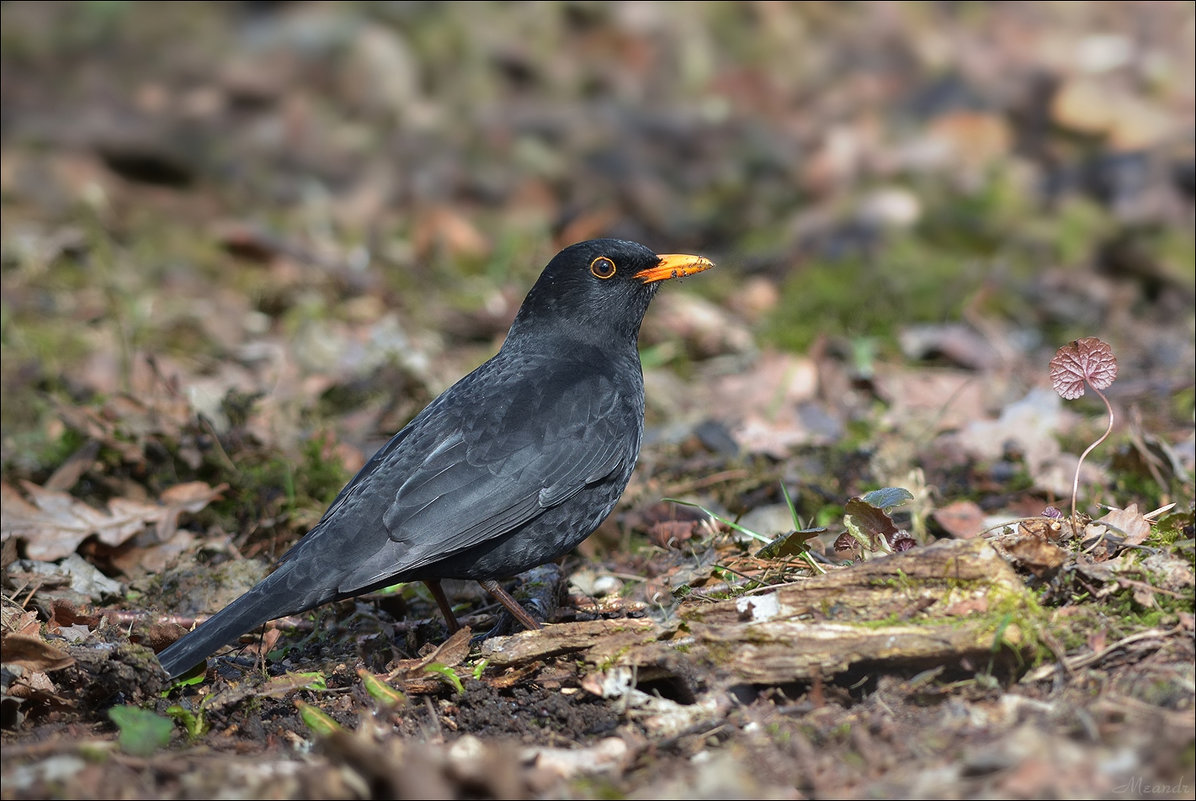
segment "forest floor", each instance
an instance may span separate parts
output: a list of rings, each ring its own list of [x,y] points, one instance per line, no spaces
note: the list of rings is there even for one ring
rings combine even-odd
[[[428,4],[17,2],[0,5],[2,366],[3,798],[1192,797],[1196,781],[1194,546],[1196,279],[1193,210],[1194,19],[1192,4],[616,3]],[[424,587],[403,585],[272,623],[211,660],[204,675],[171,685],[152,655],[253,584],[309,528],[365,459],[443,389],[493,353],[538,271],[561,245],[603,235],[711,257],[718,268],[662,288],[640,334],[648,407],[641,463],[615,513],[573,554],[509,585],[548,620],[542,631],[480,637],[502,620],[476,586],[449,587],[466,630],[451,637]],[[1071,376],[1050,369],[1060,347],[1076,348]]]

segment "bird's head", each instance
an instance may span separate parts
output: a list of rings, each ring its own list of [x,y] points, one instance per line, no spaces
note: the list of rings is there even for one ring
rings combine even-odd
[[[595,239],[572,245],[562,250],[550,261],[525,299],[517,315],[508,339],[537,330],[555,330],[558,335],[574,334],[609,341],[635,341],[644,315],[661,282],[707,270],[715,265],[701,256],[678,254],[658,254],[638,243],[615,239]]]

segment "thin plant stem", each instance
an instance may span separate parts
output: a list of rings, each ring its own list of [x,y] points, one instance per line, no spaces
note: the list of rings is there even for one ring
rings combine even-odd
[[[1081,455],[1078,460],[1073,483],[1071,514],[1071,520],[1074,530],[1078,529],[1077,510],[1076,512],[1078,489],[1078,484],[1081,467],[1084,460],[1089,453],[1103,442],[1111,434],[1114,424],[1114,412],[1105,394],[1100,390],[1088,383],[1089,387],[1099,396],[1104,403],[1108,412],[1109,420],[1107,429],[1102,436],[1090,444]]]

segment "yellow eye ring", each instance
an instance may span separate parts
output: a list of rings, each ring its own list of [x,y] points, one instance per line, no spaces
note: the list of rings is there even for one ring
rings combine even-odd
[[[603,280],[608,279],[614,276],[616,272],[616,265],[609,257],[601,256],[594,259],[590,264],[590,271],[596,277]]]

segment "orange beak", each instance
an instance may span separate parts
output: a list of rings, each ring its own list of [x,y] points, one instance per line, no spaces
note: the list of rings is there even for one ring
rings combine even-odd
[[[700,256],[681,254],[663,254],[659,256],[660,261],[656,266],[636,272],[635,277],[645,283],[649,283],[683,277],[713,268],[714,264],[709,260]]]

